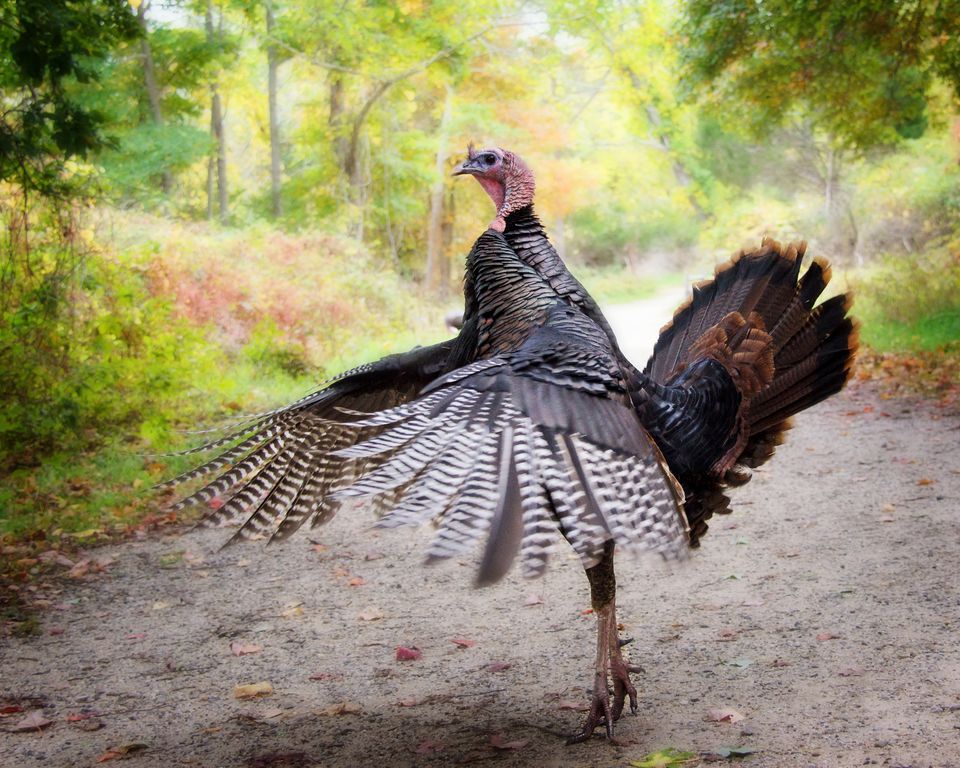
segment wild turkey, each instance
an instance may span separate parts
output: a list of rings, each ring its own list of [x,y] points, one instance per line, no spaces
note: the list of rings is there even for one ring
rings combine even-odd
[[[564,267],[532,211],[534,176],[516,155],[499,149],[471,151],[456,172],[474,175],[493,199],[498,214],[466,258],[464,325],[456,338],[357,368],[300,401],[254,418],[197,451],[226,448],[220,456],[169,482],[168,486],[219,472],[215,479],[177,505],[224,501],[201,518],[204,525],[243,522],[231,541],[263,535],[282,540],[309,519],[314,527],[329,519],[343,499],[372,496],[381,500],[381,526],[435,522],[439,528],[427,552],[428,560],[465,555],[483,538],[477,577],[479,586],[503,577],[519,552],[525,575],[541,575],[555,540],[565,538],[586,568],[597,625],[597,657],[591,707],[582,730],[569,741],[584,741],[602,724],[609,739],[627,699],[635,712],[638,700],[619,643],[615,610],[614,551],[645,550],[680,559],[700,540],[710,514],[729,511],[724,486],[747,481],[747,469],[769,458],[793,414],[839,390],[847,380],[856,348],[856,329],[847,314],[849,297],[838,297],[813,308],[830,275],[825,262],[817,261],[799,278],[804,246],[781,247],[769,240],[758,251],[739,255],[673,316],[643,373],[626,361],[596,303]]]

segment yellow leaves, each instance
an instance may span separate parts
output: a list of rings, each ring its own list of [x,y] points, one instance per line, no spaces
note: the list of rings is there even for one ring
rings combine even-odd
[[[235,686],[233,696],[239,700],[247,700],[271,695],[275,692],[272,685],[268,680],[255,683],[247,684],[243,684]]]

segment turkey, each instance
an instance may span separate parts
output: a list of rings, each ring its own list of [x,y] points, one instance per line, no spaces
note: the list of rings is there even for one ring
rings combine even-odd
[[[575,550],[586,572],[597,622],[597,651],[591,705],[582,729],[568,741],[584,742],[601,726],[610,740],[627,701],[636,713],[637,695],[617,632],[615,552],[655,552],[669,559],[683,559],[705,534],[710,515],[729,512],[727,488],[747,482],[750,469],[769,459],[796,413],[840,390],[849,376],[858,341],[847,295],[815,304],[829,281],[829,265],[818,259],[800,276],[805,247],[764,242],[759,250],[738,254],[673,315],[642,372],[625,359],[597,304],[557,256],[533,210],[534,175],[518,156],[500,148],[473,150],[454,173],[474,176],[492,199],[497,215],[466,257],[463,324],[456,338],[358,367],[290,406],[253,417],[195,452],[220,449],[220,454],[164,485],[214,477],[175,506],[209,505],[201,525],[242,524],[229,542],[247,538],[284,539],[303,524],[321,525],[348,499],[371,498],[383,527],[434,523],[437,531],[427,549],[427,562],[477,553],[477,586],[500,580],[518,557],[525,576],[540,576],[561,538]]]

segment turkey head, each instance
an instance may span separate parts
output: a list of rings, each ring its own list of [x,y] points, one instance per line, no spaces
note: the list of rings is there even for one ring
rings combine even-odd
[[[490,223],[489,228],[501,233],[505,231],[505,219],[511,213],[532,204],[535,190],[535,181],[531,170],[519,157],[512,152],[495,147],[477,151],[471,143],[467,151],[467,159],[455,169],[453,175],[473,175],[493,201],[497,214],[494,220]]]

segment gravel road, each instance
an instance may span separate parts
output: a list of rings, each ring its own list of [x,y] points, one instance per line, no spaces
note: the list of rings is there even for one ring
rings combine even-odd
[[[882,399],[866,385],[858,385],[803,416],[776,458],[736,495],[735,515],[715,521],[701,548],[687,564],[669,567],[652,558],[619,562],[619,606],[632,660],[639,663],[640,714],[620,721],[620,747],[599,740],[568,748],[561,737],[575,730],[588,697],[594,641],[586,581],[578,564],[562,553],[544,579],[528,583],[515,576],[494,587],[474,592],[467,562],[421,568],[425,531],[371,532],[366,513],[342,514],[330,526],[270,548],[252,544],[218,551],[226,531],[168,532],[92,551],[89,574],[64,579],[36,637],[8,640],[0,649],[0,704],[39,708],[51,724],[38,731],[0,734],[2,768],[90,766],[125,749],[130,766],[446,766],[475,762],[503,766],[624,766],[657,749],[671,747],[700,753],[741,746],[758,751],[740,761],[744,766],[841,768],[865,765],[960,768],[960,423],[921,403]],[[640,327],[660,328],[676,301],[610,312],[623,340]],[[270,695],[238,700],[236,686],[270,682]],[[396,647],[418,647],[420,659],[397,662]],[[646,352],[626,344],[639,362]]]

